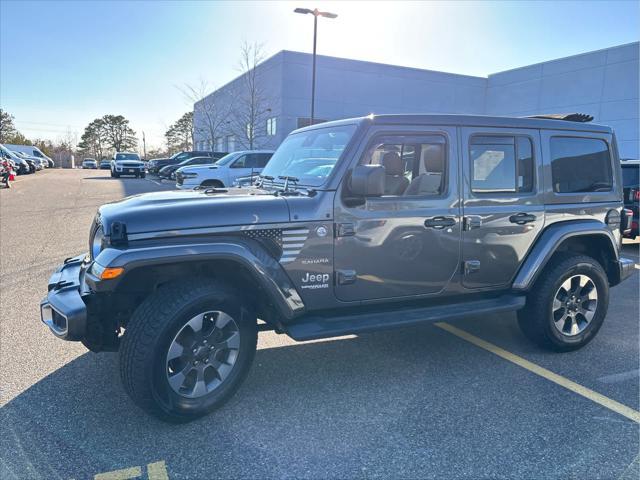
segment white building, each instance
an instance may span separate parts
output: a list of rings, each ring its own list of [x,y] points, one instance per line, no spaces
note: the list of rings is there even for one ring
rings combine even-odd
[[[594,115],[595,122],[612,126],[616,131],[622,158],[639,158],[639,109],[639,42],[628,44],[491,74],[487,78],[462,75],[325,56],[317,56],[315,119],[330,120],[367,115],[371,113],[455,113],[520,116],[548,113],[580,112]],[[260,64],[257,69],[267,108],[256,127],[254,147],[267,148],[277,146],[289,132],[309,122],[310,109],[311,55],[297,52],[281,51]],[[229,111],[240,108],[237,98],[242,95],[244,80],[242,75],[194,105],[195,141],[196,148],[226,151],[247,147],[243,127]],[[216,122],[211,121],[215,115],[220,115]],[[214,122],[217,128],[208,128]]]

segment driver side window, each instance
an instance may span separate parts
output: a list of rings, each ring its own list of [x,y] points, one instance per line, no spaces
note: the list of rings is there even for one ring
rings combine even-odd
[[[374,140],[360,162],[363,165],[382,165],[385,170],[385,191],[384,196],[419,196],[442,195],[445,190],[446,142],[445,138],[439,135],[427,136],[388,136],[380,137]]]
[[[231,168],[248,168],[246,167],[247,159],[247,155],[243,155],[236,159],[231,166]]]

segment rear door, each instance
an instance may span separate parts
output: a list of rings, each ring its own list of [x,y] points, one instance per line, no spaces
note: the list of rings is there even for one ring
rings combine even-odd
[[[540,136],[537,130],[518,129],[461,127],[463,167],[463,216],[462,253],[463,287],[470,289],[507,287],[514,276],[534,241],[544,226],[545,214],[543,198]]]

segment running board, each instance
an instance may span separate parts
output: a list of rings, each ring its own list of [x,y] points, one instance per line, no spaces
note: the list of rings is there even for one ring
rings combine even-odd
[[[309,316],[301,318],[298,322],[286,326],[284,332],[297,341],[302,341],[397,328],[432,322],[455,319],[465,317],[499,313],[518,310],[525,306],[525,295],[504,295],[496,298],[479,300],[443,305],[362,313],[340,316]]]

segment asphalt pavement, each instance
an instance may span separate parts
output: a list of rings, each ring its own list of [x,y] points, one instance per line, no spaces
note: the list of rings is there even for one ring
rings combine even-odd
[[[155,480],[190,478],[399,478],[636,479],[640,477],[639,442],[639,388],[639,274],[611,291],[609,315],[596,339],[582,350],[565,354],[546,353],[528,343],[518,330],[514,315],[496,315],[451,322],[452,326],[482,341],[475,343],[434,325],[301,344],[271,332],[261,333],[254,366],[246,382],[227,405],[211,415],[187,425],[168,425],[148,416],[133,405],[120,386],[116,353],[89,353],[81,344],[56,340],[39,321],[39,300],[45,295],[48,276],[63,259],[87,251],[89,226],[99,204],[134,194],[173,188],[170,183],[148,179],[111,179],[106,171],[78,170],[49,170],[17,179],[12,190],[0,190],[0,479],[89,479],[110,480],[132,478]],[[638,260],[638,243],[624,245],[625,254]],[[628,409],[632,418],[623,415],[611,405]],[[519,359],[535,367],[527,369]]]

